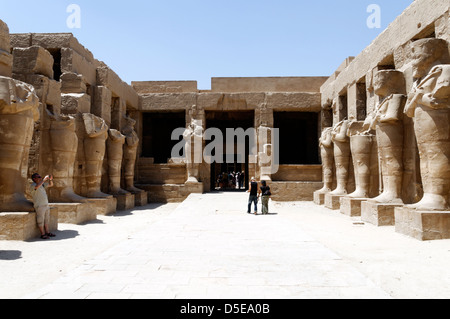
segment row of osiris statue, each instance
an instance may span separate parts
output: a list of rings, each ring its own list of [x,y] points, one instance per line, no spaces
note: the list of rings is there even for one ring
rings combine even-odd
[[[377,144],[380,172],[382,176],[383,192],[370,200],[380,203],[403,204],[402,191],[404,168],[404,155],[405,143],[403,115],[413,118],[415,135],[420,158],[420,169],[424,195],[420,201],[407,206],[419,210],[450,211],[450,78],[449,45],[446,40],[430,38],[416,41],[411,44],[412,52],[412,65],[414,84],[411,90],[407,95],[404,73],[397,70],[380,70],[374,76],[373,84],[375,94],[379,96],[380,102],[373,113],[369,115],[359,130],[352,130],[352,122],[345,120],[323,131],[320,142],[324,174],[324,188],[318,192],[336,195],[346,195],[350,166],[352,157],[355,176],[356,191],[347,196],[354,198],[369,198],[370,174],[370,151],[374,142]],[[333,189],[334,167],[336,168],[336,179],[337,187]]]
[[[54,203],[69,203],[86,202],[88,198],[105,198],[128,193],[139,193],[143,191],[134,187],[134,170],[139,139],[134,129],[135,121],[125,114],[125,124],[121,132],[109,128],[103,119],[89,113],[80,113],[74,116],[48,113],[42,114],[50,119],[49,138],[45,150],[33,150],[37,154],[48,151],[52,154],[40,154],[49,158],[52,166],[49,173],[54,176],[54,186],[49,193],[49,200]],[[12,78],[12,69],[13,59],[11,54],[9,30],[6,24],[0,20],[0,212],[27,212],[34,211],[33,205],[25,196],[26,183],[29,177],[28,166],[31,145],[35,128],[35,123],[40,117],[40,102],[33,86]],[[73,188],[74,174],[74,166],[77,158],[83,162],[85,191],[81,196],[75,193]],[[108,175],[109,181],[108,194],[101,192],[102,166],[106,154],[108,161]],[[121,188],[122,162],[124,175],[124,189]]]

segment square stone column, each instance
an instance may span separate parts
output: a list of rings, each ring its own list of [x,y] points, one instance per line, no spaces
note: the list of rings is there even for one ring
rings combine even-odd
[[[93,104],[91,109],[91,113],[105,120],[106,123],[109,127],[111,124],[111,111],[112,93],[107,87],[103,86],[96,86],[94,89],[94,95]]]

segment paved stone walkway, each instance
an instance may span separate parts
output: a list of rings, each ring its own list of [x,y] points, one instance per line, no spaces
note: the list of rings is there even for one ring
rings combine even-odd
[[[304,298],[391,298],[388,294],[349,262],[306,233],[299,225],[271,206],[273,214],[263,216],[247,215],[245,208],[248,195],[244,193],[214,193],[201,195],[192,195],[171,213],[150,224],[137,233],[129,235],[127,239],[84,261],[78,266],[41,288],[26,294],[23,298],[70,298],[74,299],[95,298],[139,298],[226,299],[271,298],[275,299]]]

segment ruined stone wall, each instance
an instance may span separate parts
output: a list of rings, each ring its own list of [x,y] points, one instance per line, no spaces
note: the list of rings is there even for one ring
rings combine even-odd
[[[172,81],[168,82],[160,81],[132,82],[132,86],[139,92],[140,100],[139,112],[186,112],[186,127],[188,127],[193,119],[189,111],[194,105],[201,115],[197,119],[202,121],[204,128],[206,128],[205,112],[212,111],[222,111],[226,112],[241,111],[254,111],[253,127],[258,128],[262,126],[273,128],[274,124],[273,111],[308,112],[321,113],[320,85],[324,83],[325,78],[319,77],[293,77],[291,78],[212,78],[212,90],[197,90],[195,81]],[[199,176],[205,190],[210,190],[210,166],[204,163],[200,165]],[[141,160],[137,170],[158,172],[158,167],[154,164],[150,164],[145,160]],[[260,168],[257,164],[250,164],[249,174],[259,179],[261,175]],[[279,174],[280,179],[293,180],[285,175]],[[163,178],[154,178],[154,183],[160,183]],[[311,134],[319,134],[319,132],[311,132]],[[152,184],[150,180],[144,182]]]
[[[74,189],[79,194],[86,195],[87,191],[85,179],[85,160],[83,145],[85,134],[80,114],[92,114],[104,120],[109,129],[123,130],[125,116],[131,114],[138,109],[139,97],[132,87],[121,80],[118,75],[102,62],[94,58],[93,54],[79,43],[71,33],[45,34],[29,33],[27,34],[11,34],[10,38],[14,59],[14,77],[34,86],[41,102],[40,107],[40,121],[36,123],[30,159],[30,171],[48,172],[52,170],[52,164],[49,133],[50,122],[49,116],[62,114],[76,117],[76,130],[78,138],[77,158],[74,164]],[[107,171],[108,159],[105,155],[102,173],[102,188],[106,193],[109,183]]]
[[[0,213],[6,212],[6,228],[11,227],[9,214],[28,212],[33,212],[33,204],[26,198],[28,170],[29,165],[28,160],[30,155],[39,152],[35,149],[30,150],[35,122],[39,120],[39,99],[33,87],[24,82],[12,78],[14,66],[13,55],[11,51],[8,26],[0,19],[0,132],[0,147],[2,154],[0,158],[0,167],[1,171],[0,180]],[[36,71],[41,68],[27,66]],[[2,232],[6,229],[2,224]],[[3,233],[0,234],[0,238],[3,238]]]
[[[234,93],[239,93],[244,92],[248,93],[255,92],[275,92],[279,93],[294,92],[304,92],[315,93],[319,91],[321,86],[327,79],[327,77],[246,77],[242,78],[238,77],[232,78],[212,78],[211,85],[211,92]]]
[[[320,88],[322,103],[323,108],[330,107],[339,96],[351,90],[357,83],[365,82],[367,90],[367,115],[372,111],[378,101],[376,96],[371,89],[371,85],[373,78],[373,72],[381,69],[392,68],[400,70],[406,70],[410,61],[408,48],[411,41],[430,36],[449,40],[449,3],[445,0],[416,0],[401,15],[362,52],[356,57],[348,57],[335,72]],[[352,98],[349,102],[349,114],[356,114],[356,100]],[[411,88],[412,82],[410,78],[406,86]]]
[[[39,99],[39,119],[35,124],[33,139],[30,151],[28,177],[35,172],[50,172],[52,168],[52,157],[49,132],[50,128],[50,114],[59,113],[61,109],[61,82],[54,80],[53,66],[54,60],[51,54],[45,49],[39,46],[35,45],[25,48],[15,48],[12,50],[13,54],[13,77],[17,79],[33,86]]]
[[[450,61],[450,3],[446,0],[416,0],[358,56],[347,58],[336,71],[320,88],[324,128],[330,127],[334,139],[335,181],[348,180],[344,155],[350,153],[354,160],[350,160],[349,169],[354,168],[357,185],[355,193],[348,192],[339,187],[323,189],[315,194],[315,201],[352,216],[362,216],[363,220],[379,225],[394,225],[403,233],[421,239],[431,239],[448,238],[447,213],[436,214],[441,220],[425,221],[427,215],[415,210],[434,211],[447,211],[450,194],[447,190],[449,164],[439,158],[449,147],[443,147],[448,136],[448,82],[447,65]],[[428,120],[435,117],[438,112],[443,122],[431,131],[436,122]],[[332,156],[324,144],[322,153],[330,164]],[[366,190],[380,188],[375,194],[362,192],[361,182]],[[422,110],[416,114],[408,108],[419,104]],[[443,149],[437,151],[427,146],[435,144]],[[424,131],[430,134],[427,141],[423,141]],[[346,138],[340,136],[344,126]],[[422,111],[428,115],[419,119]],[[326,128],[321,139],[326,140]],[[333,167],[324,167],[329,173]],[[432,66],[437,68],[433,74]]]
[[[430,1],[415,1],[378,37],[358,56],[347,58],[331,77],[321,87],[321,98],[324,117],[332,111],[332,121],[324,122],[324,127],[335,125],[344,119],[352,121],[364,121],[380,101],[379,97],[374,93],[373,82],[374,74],[380,70],[391,69],[401,70],[405,75],[406,83],[406,93],[411,89],[413,82],[411,72],[411,51],[410,47],[412,42],[421,38],[434,37],[448,40],[450,32],[449,21],[449,3],[445,0],[432,0]],[[408,203],[415,202],[422,195],[417,148],[414,136],[412,119],[404,117],[405,153],[404,161],[406,165],[403,200]]]

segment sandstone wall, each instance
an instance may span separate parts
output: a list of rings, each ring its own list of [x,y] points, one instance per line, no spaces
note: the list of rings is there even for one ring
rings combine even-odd
[[[139,105],[139,96],[131,86],[121,80],[119,76],[104,63],[96,59],[90,51],[81,45],[71,33],[48,34],[44,33],[10,34],[10,43],[13,48],[14,62],[13,67],[14,77],[34,86],[40,100],[40,119],[35,125],[35,131],[30,159],[30,172],[52,172],[52,163],[49,134],[50,122],[49,116],[70,115],[76,118],[76,131],[78,138],[77,156],[74,165],[74,189],[77,194],[86,195],[85,166],[85,157],[83,145],[85,134],[83,124],[80,118],[81,114],[90,113],[99,117],[105,121],[109,128],[120,130],[124,127],[125,115],[133,116]],[[108,159],[106,154],[102,171],[102,188],[106,193],[109,181],[107,167]]]
[[[245,92],[249,93],[254,92],[276,92],[280,93],[291,92],[307,92],[314,93],[319,91],[321,86],[327,79],[327,77],[250,77],[240,78],[239,76],[234,78],[212,78],[211,87],[211,92],[234,93],[238,93]]]
[[[371,112],[378,101],[376,97],[371,90],[373,72],[379,69],[392,68],[402,70],[406,70],[410,61],[408,46],[411,41],[430,36],[436,37],[448,40],[450,36],[449,15],[449,2],[445,0],[416,0],[382,33],[366,48],[356,57],[351,57],[345,60],[335,72],[320,88],[322,104],[324,108],[331,106],[333,101],[359,82],[366,83],[367,92],[367,113]],[[349,114],[357,114],[355,109],[356,103],[354,99],[349,101]],[[412,86],[412,81],[408,81],[408,87]]]
[[[263,125],[273,128],[274,122],[273,111],[302,112],[321,113],[321,101],[319,89],[325,78],[317,77],[300,77],[296,78],[212,78],[212,90],[197,90],[195,81],[160,81],[132,82],[132,85],[139,94],[140,100],[139,112],[186,112],[186,128],[190,125],[192,118],[190,114],[191,107],[195,106],[198,112],[202,114],[209,111],[232,112],[250,111],[254,112],[253,127],[257,128]],[[159,184],[166,179],[165,165],[147,164],[143,158],[139,165],[141,172],[152,172],[151,175],[140,175],[139,184]],[[205,190],[210,189],[210,166],[202,163],[199,176]],[[260,166],[251,164],[249,174],[260,178]],[[279,173],[278,178],[282,180],[292,180],[296,178],[284,173]],[[206,119],[203,115],[195,119],[201,120],[206,129]],[[301,180],[309,180],[300,173],[296,175]],[[142,116],[139,128],[141,133],[143,129]],[[312,135],[320,132],[311,132]]]
[[[379,97],[374,93],[373,80],[374,75],[378,70],[393,69],[400,70],[405,74],[406,84],[406,93],[410,90],[413,84],[411,65],[411,43],[421,38],[434,37],[448,40],[450,32],[449,21],[449,2],[445,0],[417,0],[412,3],[399,17],[365,49],[357,57],[350,57],[343,62],[321,87],[322,118],[324,127],[332,126],[345,119],[353,121],[364,121],[380,102]],[[410,118],[404,117],[403,122],[405,139],[404,160],[405,166],[404,191],[403,198],[406,203],[412,203],[418,200],[422,195],[418,151],[414,136],[413,122]]]

